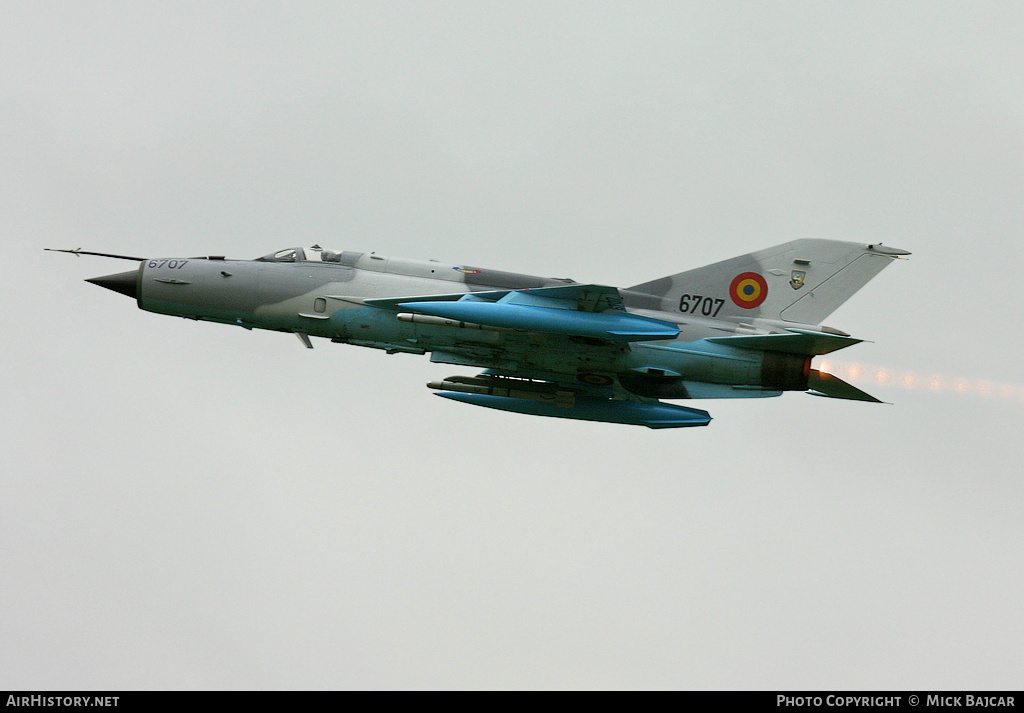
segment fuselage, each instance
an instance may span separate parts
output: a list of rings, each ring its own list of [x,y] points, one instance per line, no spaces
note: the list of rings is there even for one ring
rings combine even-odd
[[[542,277],[460,265],[385,257],[377,254],[292,248],[255,260],[231,260],[217,257],[144,260],[139,266],[136,295],[140,309],[157,313],[330,339],[335,342],[382,349],[392,353],[431,354],[432,361],[479,367],[533,378],[625,389],[645,397],[670,398],[775,395],[784,390],[804,389],[810,360],[802,356],[738,349],[704,340],[708,337],[751,332],[749,327],[697,315],[682,315],[654,295],[620,291],[627,312],[673,323],[680,329],[677,338],[617,344],[588,337],[498,328],[418,316],[366,303],[371,300],[531,289],[577,284],[572,280]]]

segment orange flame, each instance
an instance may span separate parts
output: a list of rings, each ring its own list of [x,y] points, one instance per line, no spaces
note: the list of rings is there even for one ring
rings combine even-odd
[[[1012,384],[995,382],[988,379],[971,379],[960,376],[951,377],[936,373],[926,377],[909,370],[900,370],[874,365],[867,365],[855,362],[841,362],[829,360],[822,360],[817,368],[823,373],[831,373],[852,382],[871,380],[879,385],[888,386],[895,386],[906,389],[925,389],[935,392],[942,392],[1008,399],[1017,398],[1024,400],[1024,387]]]

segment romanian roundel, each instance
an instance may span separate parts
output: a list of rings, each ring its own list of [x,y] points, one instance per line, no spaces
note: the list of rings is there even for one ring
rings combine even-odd
[[[768,286],[764,278],[759,274],[752,272],[746,272],[738,275],[732,280],[729,290],[730,297],[735,304],[744,309],[756,308],[763,303],[767,296]]]

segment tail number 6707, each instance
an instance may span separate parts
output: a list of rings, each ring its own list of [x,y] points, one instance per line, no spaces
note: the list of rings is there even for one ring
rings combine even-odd
[[[680,301],[679,309],[681,313],[698,314],[709,317],[717,316],[726,300],[699,295],[682,294]]]

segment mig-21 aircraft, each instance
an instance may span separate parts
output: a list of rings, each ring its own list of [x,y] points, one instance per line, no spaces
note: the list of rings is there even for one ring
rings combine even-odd
[[[707,411],[663,402],[667,400],[772,397],[789,390],[836,398],[880,402],[836,377],[811,368],[813,358],[863,341],[820,323],[888,264],[909,252],[885,246],[806,238],[623,289],[440,262],[390,258],[372,253],[293,247],[252,260],[228,259],[222,256],[153,259],[73,250],[60,251],[135,260],[138,268],[86,281],[134,298],[141,309],[167,315],[293,333],[310,349],[313,337],[384,350],[389,353],[430,354],[430,361],[483,369],[476,375],[450,377],[427,384],[440,396],[463,403],[526,414],[667,428],[708,425],[711,418]]]

